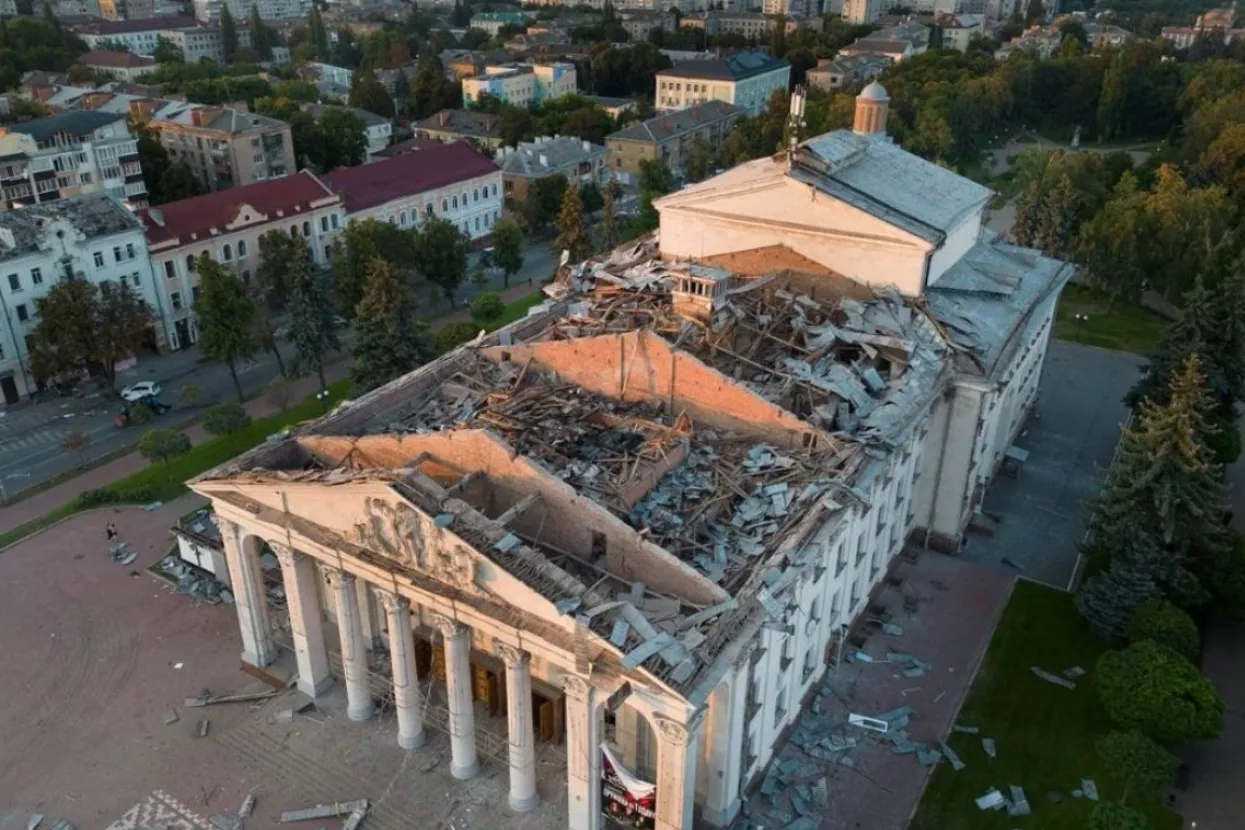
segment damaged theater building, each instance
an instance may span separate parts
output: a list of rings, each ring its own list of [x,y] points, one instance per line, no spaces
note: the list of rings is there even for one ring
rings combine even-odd
[[[565,788],[570,829],[601,828],[607,813],[665,829],[729,823],[800,712],[805,695],[834,661],[838,645],[904,545],[953,551],[1036,397],[1056,303],[1069,266],[999,240],[981,225],[989,190],[897,148],[885,137],[886,93],[874,83],[858,99],[856,129],[816,137],[658,200],[660,231],[597,258],[563,267],[546,303],[527,318],[445,356],[191,482],[216,511],[247,663],[260,668],[279,660],[280,640],[292,645],[300,691],[319,696],[341,675],[351,720],[373,718],[375,696],[391,696],[396,742],[417,752],[432,725],[449,733],[453,776],[470,779],[488,758],[507,768],[510,806],[521,812]],[[566,770],[536,765],[536,745],[564,745]],[[279,579],[285,607],[269,608],[266,579]]]

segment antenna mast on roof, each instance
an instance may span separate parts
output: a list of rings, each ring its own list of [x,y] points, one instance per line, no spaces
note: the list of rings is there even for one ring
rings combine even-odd
[[[789,147],[787,159],[787,168],[791,171],[795,158],[802,136],[802,129],[805,125],[804,119],[805,105],[805,90],[803,85],[797,85],[790,95],[788,128],[789,136]]]

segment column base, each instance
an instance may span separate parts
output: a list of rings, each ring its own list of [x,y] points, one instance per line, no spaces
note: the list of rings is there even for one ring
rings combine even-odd
[[[539,802],[539,798],[538,794],[534,793],[532,795],[522,798],[517,798],[511,794],[509,798],[509,806],[512,811],[518,813],[524,813],[532,811],[536,807]]]
[[[706,823],[716,827],[720,827],[724,828],[729,826],[739,814],[742,802],[737,798],[727,805],[726,810],[718,810],[711,807],[707,807],[702,808],[702,817]]]
[[[331,674],[317,681],[313,681],[309,679],[305,679],[300,675],[296,685],[298,690],[312,698],[316,698],[322,695],[330,689],[334,684],[334,679]]]
[[[407,735],[399,734],[398,741],[400,748],[407,750],[419,749],[427,743],[427,736],[424,730],[415,735]]]
[[[366,721],[371,719],[374,715],[374,707],[369,704],[366,708],[348,709],[348,718],[353,721]]]
[[[276,650],[274,649],[266,653],[257,653],[244,650],[241,655],[241,660],[245,663],[258,668],[264,668],[270,665],[276,661],[277,655]]]
[[[452,761],[450,767],[451,774],[455,779],[462,780],[467,780],[472,778],[478,773],[478,763],[474,761],[467,765],[460,765]]]

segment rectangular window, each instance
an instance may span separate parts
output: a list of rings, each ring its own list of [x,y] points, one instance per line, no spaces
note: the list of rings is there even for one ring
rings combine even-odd
[[[200,286],[192,286],[192,302],[197,302],[200,296]]]
[[[339,215],[335,213],[331,217],[331,226],[334,230],[339,228]]]
[[[29,321],[29,315],[25,304],[17,304],[15,307],[16,314],[19,321],[24,322]]]
[[[31,277],[33,285],[40,285],[43,281],[41,272],[41,268],[36,267],[31,269]]]
[[[126,249],[126,254],[128,259],[134,259],[136,255],[135,250],[133,243],[127,243],[125,247]]]
[[[116,262],[122,262],[122,254],[121,249],[118,245],[113,248],[114,260]]]
[[[10,274],[8,277],[8,281],[11,291],[15,293],[21,291],[22,287],[19,275],[17,274]]]
[[[321,232],[327,232],[329,228],[329,220],[327,216],[321,216],[320,219]]]
[[[134,286],[137,287],[140,285],[140,276],[139,272],[134,272],[132,275],[132,281]]]
[[[176,271],[175,262],[172,260],[168,260],[164,262],[164,268],[167,279],[173,279],[176,275]]]
[[[173,310],[179,310],[182,308],[182,298],[180,292],[172,292],[170,296],[170,300]]]

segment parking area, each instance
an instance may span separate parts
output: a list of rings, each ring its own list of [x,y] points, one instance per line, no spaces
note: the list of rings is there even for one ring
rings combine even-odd
[[[1076,566],[1079,545],[1085,532],[1086,500],[1098,492],[1103,474],[1110,465],[1127,411],[1122,399],[1140,375],[1143,357],[1061,341],[1052,341],[1041,385],[1037,408],[1016,443],[1030,454],[1015,476],[998,475],[987,493],[982,510],[999,523],[993,537],[970,532],[961,556],[965,561],[989,565],[1065,589]]]

